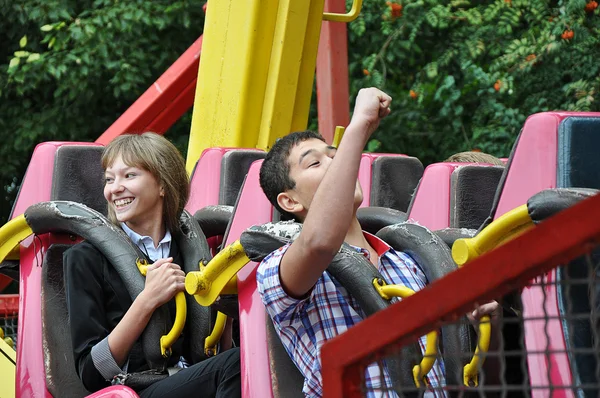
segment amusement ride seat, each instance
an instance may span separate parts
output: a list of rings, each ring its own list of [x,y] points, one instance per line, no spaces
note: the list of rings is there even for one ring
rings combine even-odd
[[[21,272],[22,278],[21,293],[22,303],[20,321],[26,328],[20,327],[20,343],[18,349],[18,373],[28,374],[27,385],[17,383],[17,391],[30,388],[36,391],[48,391],[54,396],[83,396],[88,394],[77,376],[73,359],[63,278],[62,253],[78,240],[76,234],[52,233],[56,230],[65,231],[61,227],[55,228],[51,218],[41,228],[41,235],[33,237],[23,243],[26,248],[21,250]],[[65,143],[45,143],[39,145],[34,153],[15,206],[15,213],[20,213],[33,204],[50,200],[49,210],[53,203],[73,203],[73,208],[84,205],[81,211],[87,213],[86,206],[101,213],[93,217],[102,217],[106,212],[106,202],[103,196],[103,173],[100,163],[102,147],[97,145]],[[183,269],[187,271],[198,269],[199,259],[209,261],[211,256],[201,230],[184,214],[182,218],[183,233],[175,235],[184,259]],[[191,359],[195,361],[204,359],[204,338],[210,333],[208,309],[197,305],[192,296],[186,298],[188,310],[187,322],[191,339]],[[105,393],[116,397],[127,389],[122,387],[112,387]],[[144,333],[159,330],[152,319]],[[143,287],[143,280],[136,267],[126,267],[133,271]],[[158,338],[150,342],[158,347],[159,331]],[[129,290],[130,279],[123,278]],[[144,349],[150,347],[143,337]],[[35,232],[40,229],[31,227]],[[125,393],[131,396],[131,390]]]
[[[541,318],[542,322],[526,322],[519,325],[523,332],[523,338],[508,340],[507,350],[525,350],[528,376],[532,386],[561,386],[596,385],[597,356],[591,354],[599,332],[598,327],[588,316],[598,307],[598,288],[588,293],[589,285],[571,283],[572,280],[582,280],[594,278],[585,260],[581,258],[554,270],[542,278],[544,286],[536,285],[523,289],[515,304],[518,310],[522,310],[521,318]],[[489,216],[479,228],[479,232],[494,220],[525,203],[541,191],[554,188],[600,188],[600,158],[597,154],[600,143],[600,113],[547,112],[533,115],[528,118],[515,143],[506,167],[500,180]],[[521,361],[514,356],[511,363],[507,357],[506,368],[521,368]],[[580,390],[586,395],[596,395],[596,388]],[[544,390],[534,390],[532,395],[544,394]],[[536,354],[551,349],[547,356]],[[523,383],[521,379],[509,382],[516,384]],[[590,256],[597,259],[598,252]]]

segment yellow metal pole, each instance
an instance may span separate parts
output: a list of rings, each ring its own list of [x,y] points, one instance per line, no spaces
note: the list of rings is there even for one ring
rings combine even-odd
[[[307,125],[310,102],[315,73],[317,53],[324,8],[324,0],[297,1],[291,0],[281,0],[280,4],[271,57],[271,62],[257,147],[263,149],[268,149],[274,142],[278,138],[286,135],[293,131],[305,129]]]
[[[241,3],[237,0],[222,0],[212,2],[207,11],[204,30],[204,38],[194,105],[186,166],[190,173],[204,149],[215,146],[246,147],[255,147],[262,113],[263,101],[269,66],[279,0],[249,0]]]
[[[268,148],[277,138],[286,135],[292,131],[306,128],[315,71],[317,50],[325,0],[248,0],[242,4],[235,0],[219,0],[209,7],[205,23],[204,36],[188,150],[186,169],[191,172],[204,148],[216,146]]]

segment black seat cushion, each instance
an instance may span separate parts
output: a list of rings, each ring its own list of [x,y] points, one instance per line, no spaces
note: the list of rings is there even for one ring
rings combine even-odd
[[[500,166],[494,167],[486,167],[474,165],[466,165],[457,168],[451,175],[450,200],[450,228],[461,228],[478,229],[490,214],[500,179],[505,168]]]
[[[46,385],[49,392],[55,397],[82,397],[89,394],[78,377],[76,371],[73,355],[63,275],[63,253],[71,246],[63,244],[53,244],[48,249],[44,257],[42,269],[42,314],[43,328],[42,333],[46,379]]]
[[[243,184],[245,178],[252,163],[257,160],[264,159],[267,153],[256,150],[245,150],[233,150],[226,153],[223,157],[221,163],[220,191],[219,194],[219,205],[226,205],[231,206],[235,205],[239,192]]]
[[[411,200],[419,181],[423,174],[423,165],[416,157],[392,156],[382,156],[375,159],[372,165],[372,176],[370,200],[370,206],[385,207],[405,212],[407,212]]]
[[[558,136],[557,171],[557,188],[589,188],[600,189],[600,156],[597,155],[600,148],[600,118],[596,117],[569,117],[562,121],[559,127]]]
[[[104,173],[101,166],[101,158],[103,147],[97,146],[85,146],[81,145],[75,146],[66,145],[58,148],[55,157],[51,196],[50,200],[66,200],[81,203],[105,215],[107,214],[107,204],[103,194],[103,177]]]

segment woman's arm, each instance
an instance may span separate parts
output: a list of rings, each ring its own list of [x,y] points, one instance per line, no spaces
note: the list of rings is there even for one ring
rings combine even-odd
[[[102,285],[106,283],[103,279],[102,266],[106,266],[107,260],[96,250],[88,244],[78,245],[66,252],[64,258],[67,299],[75,359],[80,377],[87,389],[93,391],[106,386],[105,380],[110,380],[115,375],[122,372],[122,367],[126,364],[129,352],[144,330],[154,310],[167,301],[184,288],[184,275],[178,265],[170,263],[171,258],[162,259],[149,266],[144,290],[133,302],[116,326],[111,330],[106,314],[104,293]]]

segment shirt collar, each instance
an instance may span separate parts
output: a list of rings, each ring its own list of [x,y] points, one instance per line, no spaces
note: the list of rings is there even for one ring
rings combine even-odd
[[[128,236],[140,249],[144,250],[142,246],[144,246],[144,241],[149,241],[153,243],[151,236],[143,236],[134,231],[125,224],[127,223],[120,223],[121,227]],[[159,243],[157,247],[163,244],[168,244],[171,242],[172,238],[170,231],[167,228],[165,235]]]
[[[363,231],[363,235],[368,243],[376,252],[379,258],[385,254],[392,248],[388,244],[376,236],[365,231]],[[349,245],[352,247],[358,252],[362,253],[367,259],[370,259],[370,255],[369,251],[363,248],[357,246]]]
[[[385,253],[391,249],[391,247],[385,242],[376,236],[365,231],[363,231],[363,234],[365,238],[371,247],[377,252],[378,256],[381,256]]]

